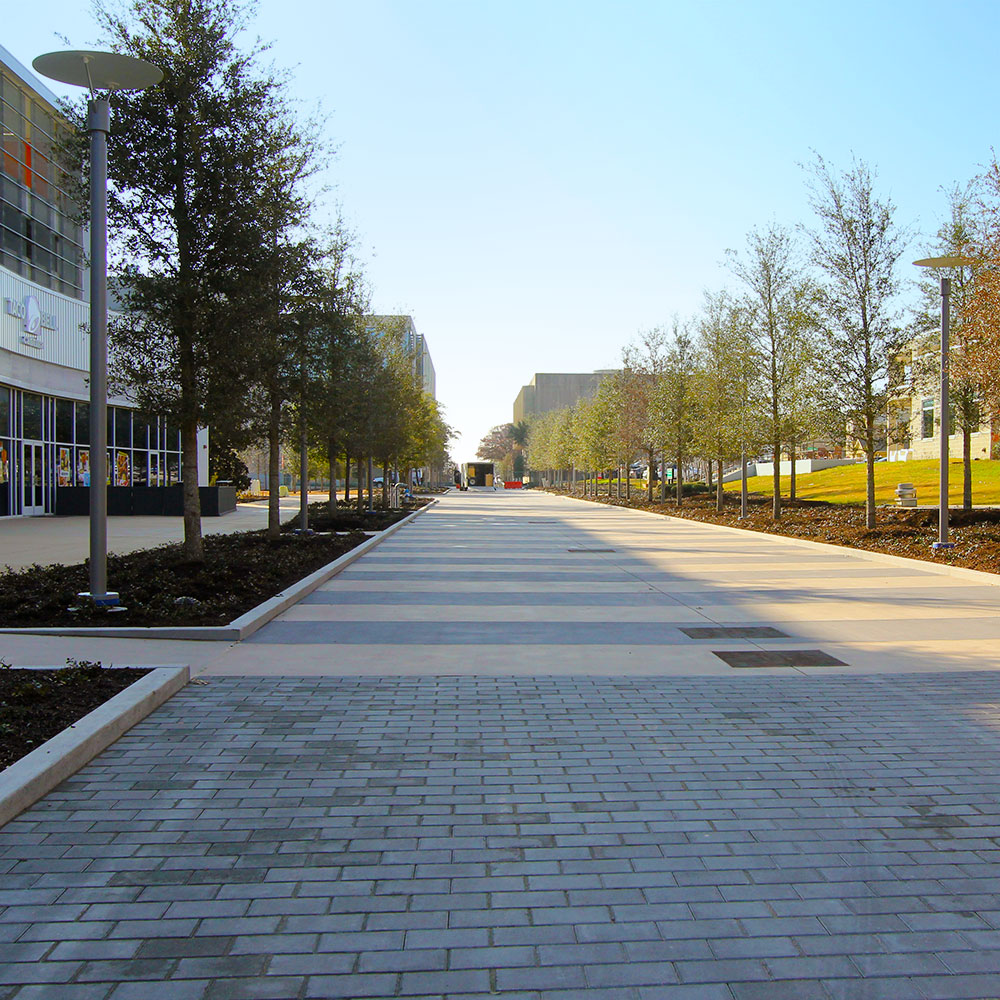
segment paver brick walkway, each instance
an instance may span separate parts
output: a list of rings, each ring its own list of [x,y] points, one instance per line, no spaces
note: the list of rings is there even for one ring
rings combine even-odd
[[[541,677],[215,678],[184,690],[60,788],[0,831],[0,984],[5,998],[441,998],[703,1000],[992,997],[1000,993],[1000,677],[981,671],[951,674],[606,678]]]

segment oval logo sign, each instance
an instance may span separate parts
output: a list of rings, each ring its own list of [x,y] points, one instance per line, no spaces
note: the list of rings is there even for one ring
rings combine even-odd
[[[41,312],[37,299],[33,296],[26,296],[24,300],[25,313],[24,320],[24,329],[26,333],[36,335],[40,334],[42,317]]]

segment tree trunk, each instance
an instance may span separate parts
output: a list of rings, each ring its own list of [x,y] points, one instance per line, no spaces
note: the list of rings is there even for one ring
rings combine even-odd
[[[875,497],[875,460],[874,441],[872,440],[866,455],[866,464],[867,468],[866,483],[866,527],[870,530],[876,528]]]
[[[280,425],[281,403],[280,394],[273,392],[270,403],[268,425],[268,448],[269,452],[268,467],[269,493],[267,539],[275,542],[280,536]]]
[[[204,555],[201,527],[200,496],[198,480],[198,465],[197,420],[192,417],[182,422],[181,429],[182,461],[181,473],[183,484],[184,535],[183,551],[186,559],[195,562],[202,562]]]
[[[741,452],[741,509],[740,518],[745,519],[748,515],[748,494],[747,471],[747,460],[745,450]]]
[[[653,501],[654,478],[653,459],[653,452],[648,449],[647,454],[647,503],[651,505]]]
[[[351,461],[349,454],[345,450],[345,491],[344,496],[345,504],[350,504],[350,483]]]
[[[373,492],[374,486],[373,482],[374,476],[374,462],[373,458],[370,454],[367,459],[367,507],[368,511],[374,511],[373,498]]]
[[[308,445],[307,432],[304,425],[300,432],[300,512],[300,530],[304,531],[308,530]]]
[[[772,519],[776,521],[780,520],[781,512],[780,471],[780,438],[776,437],[772,443],[773,451],[773,486]]]
[[[963,430],[963,509],[972,510],[972,469],[971,446],[971,427],[966,425]]]
[[[363,512],[364,508],[364,498],[363,475],[364,462],[363,457],[359,455],[356,462],[356,472],[357,482],[356,489],[357,499],[356,508],[359,514]]]
[[[388,459],[383,463],[382,472],[383,470],[382,495],[382,508],[386,510],[389,508],[390,493],[389,488],[389,468]]]
[[[795,436],[792,436],[790,443],[790,449],[791,471],[789,499],[793,502],[796,500],[796,456],[797,442]]]
[[[181,468],[184,533],[183,551],[186,559],[195,562],[203,562],[204,554],[201,529],[200,494],[198,480],[198,444],[197,440],[198,422],[193,403],[196,395],[195,365],[193,351],[189,345],[181,348]],[[114,482],[113,472],[109,470],[110,482]],[[109,450],[114,450],[109,440]]]
[[[718,470],[716,489],[716,510],[720,512],[724,509],[723,465],[721,457],[717,464],[717,472]]]
[[[661,503],[666,503],[667,497],[667,473],[666,464],[667,462],[666,451],[663,451],[661,458],[661,463],[662,465],[660,481],[660,497]]]
[[[713,483],[713,468],[711,458],[706,461],[706,484],[709,491],[712,489]]]
[[[630,500],[631,496],[631,466],[626,465],[625,469],[626,477],[626,500]]]
[[[335,512],[337,501],[336,478],[336,445],[333,436],[328,437],[327,453],[329,468],[329,505],[331,513]]]
[[[681,508],[683,501],[683,475],[682,471],[683,459],[683,451],[679,450],[677,456],[677,463],[675,475],[676,506]]]

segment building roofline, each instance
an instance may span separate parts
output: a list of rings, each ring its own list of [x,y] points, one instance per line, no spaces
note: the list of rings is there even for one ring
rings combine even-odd
[[[59,98],[32,72],[28,69],[2,45],[0,45],[0,60],[6,68],[19,78],[21,82],[52,106],[53,110],[59,113]]]

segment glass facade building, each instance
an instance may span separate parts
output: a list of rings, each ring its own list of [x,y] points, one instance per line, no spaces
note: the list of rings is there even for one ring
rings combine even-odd
[[[85,240],[71,196],[74,183],[57,165],[60,131],[70,127],[60,116],[54,95],[7,51],[0,46],[0,110],[2,114],[3,148],[0,169],[0,440],[0,516],[60,513],[60,489],[90,486],[89,407],[89,318],[83,250]],[[140,413],[127,397],[111,397],[108,410],[108,485],[119,487],[167,487],[180,482],[180,445],[178,429],[159,416]],[[199,443],[199,484],[207,485],[207,430]]]

